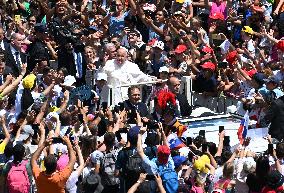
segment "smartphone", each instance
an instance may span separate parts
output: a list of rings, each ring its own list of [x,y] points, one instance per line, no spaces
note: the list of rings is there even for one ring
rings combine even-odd
[[[109,11],[112,12],[116,12],[116,2],[114,0],[112,3]]]
[[[268,153],[269,155],[273,155],[273,144],[268,144]]]
[[[225,147],[226,146],[230,146],[230,136],[225,136],[224,139],[223,143]]]
[[[63,143],[63,139],[59,137],[53,137],[52,140],[53,145],[54,144],[59,143]]]
[[[155,180],[155,176],[153,175],[151,175],[147,174],[146,179],[146,180],[151,181],[151,180]]]
[[[78,121],[79,119],[80,123],[83,123],[84,122],[83,115],[84,114],[78,114]]]
[[[89,0],[87,4],[87,7],[88,11],[92,11],[93,6],[93,2]]]
[[[68,127],[67,132],[66,130],[65,136],[69,135],[71,132],[71,127]]]
[[[218,68],[226,69],[228,65],[228,63],[226,62],[219,62],[218,64]]]
[[[219,126],[219,132],[220,134],[223,130],[224,132],[224,126]]]
[[[208,147],[206,143],[204,144],[202,144],[202,152],[205,153],[207,152],[207,147]]]
[[[106,102],[102,102],[101,106],[102,106],[103,111],[105,111],[107,109],[108,105],[108,103]]]
[[[192,138],[191,137],[187,137],[186,140],[186,144],[187,146],[192,145]]]
[[[21,21],[21,15],[15,15],[15,18],[14,19],[15,23],[19,24]]]
[[[218,40],[222,40],[222,39],[221,35],[217,34],[212,34],[212,39]]]
[[[121,103],[118,103],[120,111],[123,111],[125,107],[123,102],[119,102]]]
[[[199,135],[204,137],[205,139],[205,130],[200,130],[199,133]]]

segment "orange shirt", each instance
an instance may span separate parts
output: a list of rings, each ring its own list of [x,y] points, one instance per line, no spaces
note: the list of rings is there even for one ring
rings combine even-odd
[[[64,170],[55,172],[51,175],[46,175],[45,172],[39,170],[41,169],[37,166],[33,168],[32,169],[33,175],[35,179],[36,184],[38,191],[38,193],[65,193],[64,187],[65,189],[66,182],[71,174],[72,170],[70,167],[65,167]]]

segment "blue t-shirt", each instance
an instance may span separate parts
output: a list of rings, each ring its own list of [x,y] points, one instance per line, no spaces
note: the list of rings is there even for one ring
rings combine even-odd
[[[204,74],[205,73],[201,72],[197,75],[195,82],[194,80],[194,89],[195,91],[200,93],[207,92],[214,92],[216,89],[217,85],[217,81],[215,77],[214,78],[214,74],[209,80],[205,79]]]
[[[129,12],[126,12],[119,18],[111,16],[109,22],[109,31],[110,35],[120,35],[125,26],[125,22],[124,20],[127,15],[128,17]]]
[[[158,35],[151,27],[149,30],[149,40],[155,39],[162,40],[160,36],[161,35]],[[163,29],[165,25],[166,24],[161,24],[159,27],[159,29]]]

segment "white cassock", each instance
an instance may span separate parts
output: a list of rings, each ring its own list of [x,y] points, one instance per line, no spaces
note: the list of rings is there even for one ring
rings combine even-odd
[[[138,65],[129,61],[125,61],[125,63],[123,64],[116,64],[116,63],[115,59],[111,60],[108,60],[105,65],[103,69],[103,71],[107,74],[108,78],[107,83],[113,87],[114,98],[113,100],[115,105],[119,104],[118,103],[128,99],[128,97],[127,93],[128,87],[118,87],[118,86],[126,84],[131,84],[135,83],[151,81],[152,79],[151,77],[145,74],[139,69]]]

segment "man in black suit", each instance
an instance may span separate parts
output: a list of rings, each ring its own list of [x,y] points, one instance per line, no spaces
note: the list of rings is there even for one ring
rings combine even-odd
[[[6,65],[8,66],[12,69],[12,73],[15,77],[19,76],[19,75],[21,71],[21,65],[24,63],[26,63],[27,57],[25,53],[21,52],[22,43],[25,37],[18,33],[15,33],[11,35],[11,43],[7,45],[7,46],[5,49],[5,55]]]
[[[4,84],[6,77],[8,74],[12,74],[12,69],[10,67],[6,66],[5,61],[4,53],[2,52],[0,52],[0,86]]]
[[[140,89],[138,86],[132,86],[128,88],[128,95],[129,99],[125,101],[124,102],[124,109],[130,113],[128,113],[129,123],[134,124],[136,123],[135,116],[134,112],[138,111],[137,112],[141,115],[139,116],[149,118],[149,113],[146,105],[145,104],[145,103],[140,102],[141,98],[141,94]]]
[[[282,96],[272,102],[271,106],[268,109],[265,115],[265,120],[269,123],[271,123],[269,128],[269,132],[268,133],[272,136],[270,137],[275,138],[280,141],[284,139],[284,96]]]
[[[180,89],[180,80],[176,77],[174,76],[169,78],[168,83],[169,90],[175,94],[176,94],[176,100],[178,109],[177,112],[177,116],[190,116],[191,112],[192,112],[192,108],[189,104],[185,95],[179,93]]]
[[[48,62],[49,60],[49,51],[47,48],[47,44],[44,42],[47,40],[48,36],[48,31],[47,27],[43,24],[39,23],[41,24],[36,24],[34,27],[35,34],[35,38],[33,42],[29,45],[28,50],[29,55],[28,60],[28,70],[31,72],[33,70],[37,63],[39,63],[41,58],[45,58]]]
[[[84,84],[85,84],[85,78],[87,65],[84,56],[83,52],[84,48],[83,49],[81,45],[77,45],[70,39],[68,39],[66,44],[61,48],[63,49],[59,49],[58,56],[58,68],[65,67],[67,70],[69,75],[73,75],[76,79],[76,86],[80,86]]]

